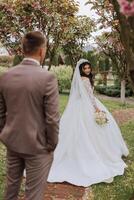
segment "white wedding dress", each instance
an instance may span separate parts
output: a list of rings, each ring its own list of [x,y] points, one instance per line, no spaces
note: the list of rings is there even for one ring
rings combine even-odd
[[[61,118],[60,123],[59,142],[56,149],[54,153],[54,160],[48,178],[48,182],[68,182],[75,185],[80,186],[85,186],[85,187],[101,182],[110,182],[114,176],[121,175],[124,173],[124,169],[127,167],[122,159],[122,155],[127,156],[129,152],[127,147],[123,139],[119,128],[117,124],[112,116],[106,108],[99,100],[94,97],[91,85],[88,80],[82,80],[80,74],[79,69],[79,65],[88,60],[81,59],[77,64],[74,75],[72,83],[70,95],[69,99],[68,104]],[[95,104],[101,110],[106,111],[109,121],[106,125],[101,126],[96,124],[94,116],[95,109],[94,108]]]

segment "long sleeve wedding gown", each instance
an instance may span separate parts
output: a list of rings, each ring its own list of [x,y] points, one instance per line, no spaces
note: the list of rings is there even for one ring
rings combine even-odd
[[[107,109],[98,99],[94,97],[93,91],[89,80],[82,80],[79,73],[79,65],[86,60],[81,59],[77,64],[73,80],[69,99],[68,104],[61,118],[60,123],[60,127],[59,142],[57,147],[54,153],[54,160],[50,172],[48,179],[48,182],[68,182],[75,185],[82,186],[86,187],[100,182],[105,182],[115,176],[119,175],[123,175],[126,165],[122,158],[122,155],[127,156],[129,152],[127,147],[122,137],[121,132],[116,122],[113,117]],[[102,126],[97,124],[95,121],[94,113],[95,111],[94,107],[97,106],[101,110],[105,111],[109,120],[107,124]]]

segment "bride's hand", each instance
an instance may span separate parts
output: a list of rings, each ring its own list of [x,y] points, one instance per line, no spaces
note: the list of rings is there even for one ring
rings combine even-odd
[[[96,107],[95,110],[96,112],[100,112],[101,110],[100,109]]]

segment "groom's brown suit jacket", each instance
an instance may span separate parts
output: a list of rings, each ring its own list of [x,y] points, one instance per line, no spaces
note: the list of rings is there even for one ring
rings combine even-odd
[[[21,64],[11,69],[0,77],[0,140],[6,145],[8,149],[18,153],[31,154],[38,154],[42,153],[46,151],[53,151],[56,146],[58,141],[59,123],[59,107],[58,109],[59,99],[57,81],[54,75],[46,70],[41,68],[39,65],[32,61],[28,60],[24,60]]]

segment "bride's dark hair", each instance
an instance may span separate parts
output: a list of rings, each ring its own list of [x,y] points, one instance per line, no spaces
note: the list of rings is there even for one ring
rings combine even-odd
[[[91,63],[89,62],[86,62],[82,63],[79,67],[81,77],[82,76],[89,78],[89,80],[92,86],[92,88],[94,84],[92,70]],[[85,66],[85,65],[89,65],[89,66],[91,69],[91,71],[89,75],[86,75],[83,71],[83,70]]]

